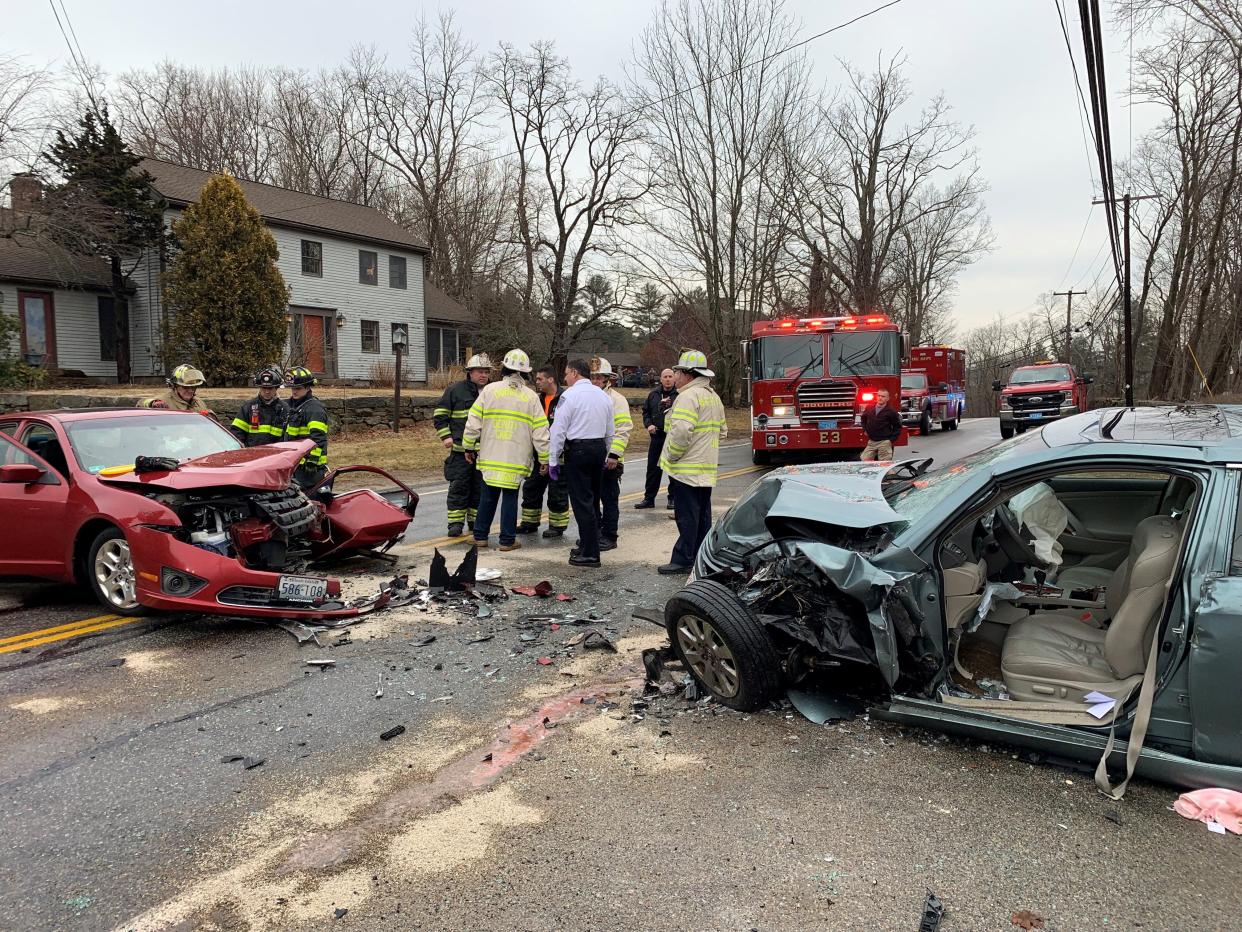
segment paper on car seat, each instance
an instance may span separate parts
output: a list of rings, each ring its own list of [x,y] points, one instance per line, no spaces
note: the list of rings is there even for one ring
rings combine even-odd
[[[1086,711],[1097,719],[1101,719],[1111,711],[1116,704],[1116,700],[1112,697],[1108,696],[1097,691],[1092,691],[1083,696],[1083,701],[1092,705]]]

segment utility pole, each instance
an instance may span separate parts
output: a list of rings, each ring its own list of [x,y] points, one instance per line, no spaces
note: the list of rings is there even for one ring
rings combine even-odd
[[[1123,300],[1123,351],[1124,389],[1125,407],[1134,408],[1134,377],[1132,315],[1132,300],[1130,284],[1131,270],[1130,225],[1131,203],[1135,201],[1153,199],[1156,195],[1132,196],[1128,191],[1121,199],[1123,207],[1123,268],[1124,280],[1120,288]],[[1093,199],[1093,204],[1100,204],[1108,202],[1103,198]]]
[[[1065,348],[1065,362],[1072,364],[1071,353],[1072,331],[1072,297],[1075,295],[1086,295],[1088,291],[1077,291],[1071,290],[1064,292],[1053,292],[1053,296],[1067,296],[1066,325]]]

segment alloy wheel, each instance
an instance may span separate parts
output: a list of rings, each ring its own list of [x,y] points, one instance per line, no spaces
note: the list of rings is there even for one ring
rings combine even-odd
[[[737,695],[741,684],[736,658],[711,622],[693,614],[682,615],[677,624],[677,639],[683,656],[697,678],[712,692],[723,699]]]
[[[123,538],[114,538],[103,543],[97,550],[94,562],[94,572],[97,586],[108,602],[116,608],[128,610],[135,608],[138,604],[136,597],[134,572],[130,547]]]

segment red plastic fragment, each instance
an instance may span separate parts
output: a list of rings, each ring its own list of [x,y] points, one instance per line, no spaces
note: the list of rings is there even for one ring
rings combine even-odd
[[[541,665],[550,665],[554,662],[550,657],[542,656],[537,659],[537,663]]]
[[[574,600],[574,597],[565,593],[561,593],[556,596],[556,600],[559,601],[565,602]]]

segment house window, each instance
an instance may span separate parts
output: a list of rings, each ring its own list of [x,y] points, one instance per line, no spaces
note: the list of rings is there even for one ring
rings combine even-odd
[[[389,288],[407,289],[407,265],[405,257],[395,256],[389,256]]]
[[[461,360],[459,350],[459,332],[456,328],[435,326],[429,326],[427,330],[427,368],[434,370],[459,364]]]
[[[361,351],[365,353],[380,353],[379,338],[379,322],[372,320],[362,320],[360,324],[361,340]]]
[[[303,275],[322,276],[322,243],[317,241],[301,240],[302,271]]]
[[[359,282],[363,284],[372,285],[377,285],[378,281],[377,276],[377,270],[378,256],[376,252],[371,251],[359,250]]]
[[[116,361],[116,322],[114,301],[111,296],[98,296],[97,301],[97,312],[99,335],[99,357],[101,361]]]

